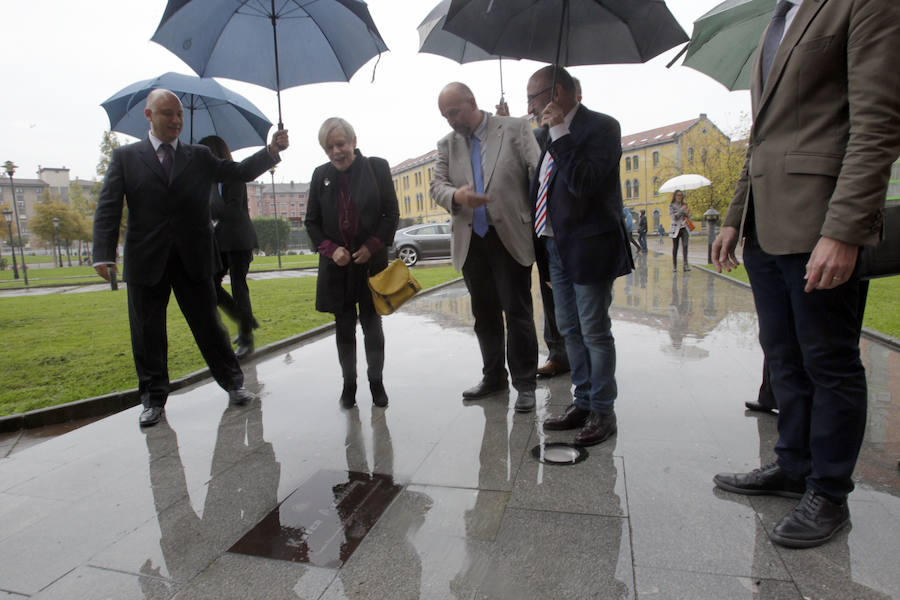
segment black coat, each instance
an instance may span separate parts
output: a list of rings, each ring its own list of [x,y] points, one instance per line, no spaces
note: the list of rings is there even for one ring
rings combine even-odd
[[[257,235],[249,214],[246,184],[242,182],[222,183],[221,194],[216,194],[217,197],[212,206],[212,218],[217,221],[215,228],[215,236],[220,252],[239,251],[249,251],[258,247]]]
[[[553,157],[555,166],[551,176],[548,198],[548,212],[560,257],[566,272],[576,284],[593,284],[629,273],[634,268],[625,230],[619,171],[619,162],[621,155],[621,137],[619,123],[610,116],[588,110],[582,104],[576,112],[570,127],[570,133],[550,143],[547,149]],[[531,197],[536,199],[539,182],[537,172],[532,182]]]
[[[93,262],[111,262],[115,260],[124,199],[128,207],[127,229],[125,235],[124,276],[127,282],[142,285],[153,285],[159,281],[165,271],[170,253],[177,252],[189,277],[196,281],[212,278],[214,266],[213,236],[209,195],[211,186],[216,181],[251,181],[277,163],[264,148],[240,163],[216,158],[206,146],[179,143],[174,155],[171,180],[167,180],[149,138],[142,141],[114,149],[100,194],[94,218]]]
[[[350,196],[359,213],[359,232],[348,250],[353,254],[370,236],[379,239],[385,247],[373,254],[367,264],[357,265],[351,261],[347,266],[340,267],[330,258],[320,255],[316,296],[316,310],[323,312],[339,313],[358,302],[362,294],[369,294],[367,278],[387,267],[387,249],[392,244],[399,217],[399,208],[388,163],[384,159],[364,156],[357,150],[355,159],[349,170],[350,180],[349,184]],[[341,246],[345,245],[339,228],[338,207],[339,171],[329,162],[316,168],[311,179],[305,225],[315,248],[327,239]]]

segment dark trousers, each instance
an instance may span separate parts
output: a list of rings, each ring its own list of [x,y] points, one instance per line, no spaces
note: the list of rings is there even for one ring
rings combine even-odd
[[[506,381],[506,371],[504,364],[504,337],[506,337],[506,357],[514,388],[519,391],[534,391],[537,365],[537,340],[534,321],[531,291],[531,266],[521,266],[506,250],[492,226],[483,238],[473,233],[462,273],[471,298],[472,310],[475,321],[474,328],[483,359],[483,378],[488,382]],[[506,318],[506,336],[504,336],[504,313]]]
[[[807,486],[840,502],[853,490],[852,475],[861,445],[866,422],[867,394],[865,374],[859,351],[863,286],[856,277],[831,290],[803,291],[805,268],[810,254],[770,255],[763,251],[754,238],[745,245],[744,256],[759,319],[760,341],[779,410],[778,426],[779,438],[775,448],[779,465],[791,475],[807,477]]]
[[[339,313],[335,313],[335,334],[339,359],[345,384],[355,385],[357,375],[356,344],[356,325],[358,320],[362,328],[368,369],[367,376],[370,382],[381,382],[383,378],[384,348],[385,343],[381,317],[376,311],[371,296],[366,292],[360,294],[358,316],[356,304],[351,304]]]
[[[223,265],[223,271],[216,276],[216,294],[218,306],[231,318],[238,323],[240,342],[247,344],[252,343],[253,337],[254,320],[248,287],[246,279],[252,257],[252,252],[247,250],[221,252],[221,258]],[[222,286],[222,281],[227,271],[230,277],[232,291],[230,295]]]
[[[549,284],[550,280],[549,260],[547,254],[546,248],[542,240],[535,240],[535,255],[544,314],[543,338],[548,348],[549,353],[548,360],[559,364],[565,369],[569,368],[569,363],[564,338],[559,331],[556,320],[555,311],[555,306],[552,289]]]
[[[166,269],[160,281],[153,285],[127,284],[127,291],[133,353],[139,382],[139,391],[142,403],[145,407],[165,405],[169,390],[167,355],[166,311],[170,296],[173,292],[197,345],[215,380],[226,391],[243,386],[243,374],[232,350],[226,331],[219,318],[213,280],[195,281],[188,276],[177,253],[173,251],[170,255]]]
[[[673,268],[677,268],[677,257],[679,242],[681,242],[683,259],[684,264],[687,265],[688,261],[688,251],[689,233],[688,228],[684,227],[679,230],[677,236],[673,240],[672,258],[673,262]]]

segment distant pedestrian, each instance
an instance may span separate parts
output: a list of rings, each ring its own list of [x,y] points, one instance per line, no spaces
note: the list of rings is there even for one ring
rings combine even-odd
[[[658,246],[662,249],[664,239],[667,235],[665,229],[661,223],[657,225],[656,231],[659,237],[658,240]]]
[[[647,240],[648,228],[648,224],[645,210],[640,210],[640,214],[638,228],[638,241],[642,252],[647,253],[648,251]]]
[[[688,258],[688,247],[690,231],[688,224],[691,211],[685,200],[684,193],[682,190],[676,190],[673,194],[669,207],[669,214],[671,218],[671,223],[670,236],[673,241],[672,259],[673,261],[673,272],[677,272],[677,253],[680,240],[682,250],[684,271],[689,271]]]

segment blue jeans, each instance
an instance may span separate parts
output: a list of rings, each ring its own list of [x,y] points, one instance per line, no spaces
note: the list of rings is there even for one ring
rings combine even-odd
[[[574,403],[579,408],[604,413],[612,412],[617,394],[615,375],[616,354],[609,313],[612,296],[613,279],[593,284],[577,284],[572,281],[562,264],[555,240],[551,238],[544,238],[548,254],[556,318],[560,333],[564,336],[571,369],[571,377],[574,388]]]

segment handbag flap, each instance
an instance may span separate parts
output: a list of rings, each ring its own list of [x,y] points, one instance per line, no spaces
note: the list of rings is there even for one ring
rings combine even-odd
[[[369,282],[371,289],[381,295],[387,296],[396,293],[404,287],[408,285],[410,275],[407,267],[401,260],[397,259],[386,268],[377,274],[369,278]]]

